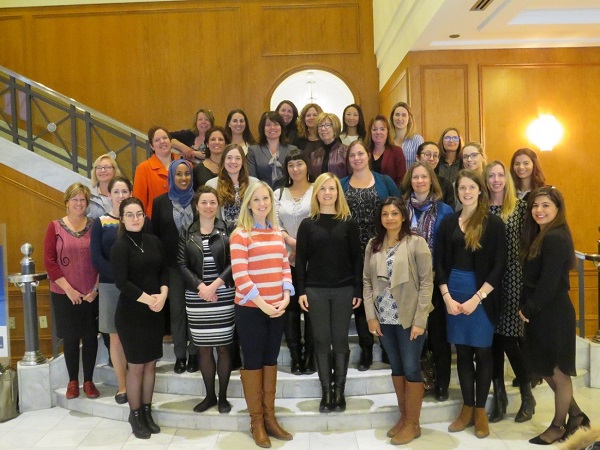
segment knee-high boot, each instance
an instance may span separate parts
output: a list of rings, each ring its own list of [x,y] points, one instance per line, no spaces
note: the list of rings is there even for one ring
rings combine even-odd
[[[423,382],[411,382],[405,381],[405,405],[406,413],[404,421],[400,429],[391,440],[391,444],[396,445],[404,445],[421,436],[420,415],[424,392],[424,386]]]
[[[402,426],[404,422],[406,413],[405,404],[405,376],[392,376],[393,384],[397,399],[399,410],[400,415],[399,419],[395,425],[387,432],[387,437],[394,437],[398,432]]]
[[[493,424],[502,420],[506,411],[508,401],[503,378],[497,378],[493,380],[493,401],[492,410],[489,417],[489,421]]]
[[[293,436],[281,427],[278,423],[275,416],[275,409],[274,405],[276,390],[277,370],[277,366],[263,366],[263,411],[264,423],[267,434],[281,440],[292,440]]]
[[[326,353],[316,353],[317,370],[322,390],[322,398],[319,407],[319,412],[324,413],[333,412],[332,399],[332,389],[331,385],[332,375],[332,357],[330,352]]]
[[[345,390],[345,386],[350,354],[348,353],[333,353],[334,371],[334,385],[332,405],[332,410],[336,412],[342,412],[346,410]]]
[[[270,440],[266,432],[263,415],[263,369],[255,370],[241,370],[240,374],[246,401],[251,420],[251,432],[256,445],[263,448],[270,448],[271,444]]]

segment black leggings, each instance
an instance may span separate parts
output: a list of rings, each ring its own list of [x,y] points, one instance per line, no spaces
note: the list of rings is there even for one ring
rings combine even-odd
[[[520,338],[516,337],[494,334],[492,347],[493,367],[493,379],[504,379],[504,354],[505,352],[520,385],[530,381],[529,373],[520,344]]]
[[[273,366],[277,364],[283,334],[284,324],[284,315],[276,318],[271,318],[257,307],[251,307],[235,305],[235,320],[243,356],[244,369],[249,370],[255,370],[262,369],[263,366]]]
[[[465,406],[474,406],[478,408],[484,408],[489,393],[492,377],[492,347],[473,347],[465,345],[456,344],[457,358],[457,368],[462,395]],[[475,359],[476,369],[474,363],[474,357]]]
[[[78,380],[79,372],[79,359],[80,354],[79,347],[80,339],[82,343],[81,357],[83,368],[84,381],[92,381],[96,358],[98,345],[97,336],[93,335],[81,338],[63,338],[63,343],[64,357],[70,381]]]

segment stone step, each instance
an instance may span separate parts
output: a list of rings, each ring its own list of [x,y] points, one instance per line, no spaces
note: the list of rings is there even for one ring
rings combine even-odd
[[[342,431],[390,427],[398,420],[398,410],[395,393],[381,393],[379,394],[358,394],[347,397],[347,410],[343,413],[322,414],[317,411],[321,395],[313,397],[279,398],[275,401],[277,417],[282,426],[290,431]],[[167,427],[232,431],[249,431],[250,423],[247,408],[243,398],[234,395],[229,399],[233,407],[229,414],[221,414],[214,408],[203,413],[193,413],[193,407],[202,400],[202,396],[187,394],[155,393],[153,406],[155,419],[159,425]],[[76,399],[66,400],[64,387],[54,390],[55,404],[67,409],[95,416],[126,421],[129,413],[128,405],[117,405],[114,400],[114,386],[97,383],[101,396],[97,399],[92,400],[82,397]],[[449,422],[456,417],[462,404],[460,390],[457,385],[452,385],[450,391],[450,400],[443,402],[438,402],[431,397],[425,397],[421,415],[421,423]],[[520,405],[519,391],[507,382],[507,393],[509,401],[506,420],[512,420]],[[579,370],[579,375],[573,378],[574,390],[589,385],[589,373],[584,370]],[[534,389],[534,395],[539,399],[552,396],[552,392],[545,382]],[[490,395],[487,406],[489,411],[492,395]],[[286,374],[279,372],[280,381]]]

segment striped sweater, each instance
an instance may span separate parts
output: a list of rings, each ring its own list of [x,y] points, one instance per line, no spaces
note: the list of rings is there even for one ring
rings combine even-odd
[[[252,300],[259,295],[269,304],[283,299],[283,290],[288,288],[293,296],[293,289],[290,268],[281,230],[253,228],[250,232],[237,228],[231,236],[230,243],[232,270],[236,288],[235,303],[251,307],[257,307]]]

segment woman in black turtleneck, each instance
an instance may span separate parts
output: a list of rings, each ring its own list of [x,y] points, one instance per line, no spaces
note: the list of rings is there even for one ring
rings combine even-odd
[[[143,205],[139,199],[132,197],[122,201],[120,208],[120,218],[119,237],[112,247],[110,259],[116,286],[120,290],[120,294],[115,315],[115,325],[122,344],[128,365],[126,379],[127,395],[130,408],[129,422],[136,437],[140,439],[149,439],[151,434],[159,433],[160,429],[154,422],[151,415],[151,405],[155,380],[156,360],[163,356],[162,348],[165,320],[163,309],[168,293],[169,276],[165,253],[161,242],[156,236],[142,232],[145,215]]]
[[[316,121],[318,134],[322,145],[318,148],[308,155],[310,163],[309,170],[312,177],[316,179],[320,174],[328,172],[335,174],[340,179],[348,175],[346,164],[346,159],[347,147],[341,141],[339,137],[341,130],[341,123],[339,119],[335,114],[323,112],[319,114]]]

